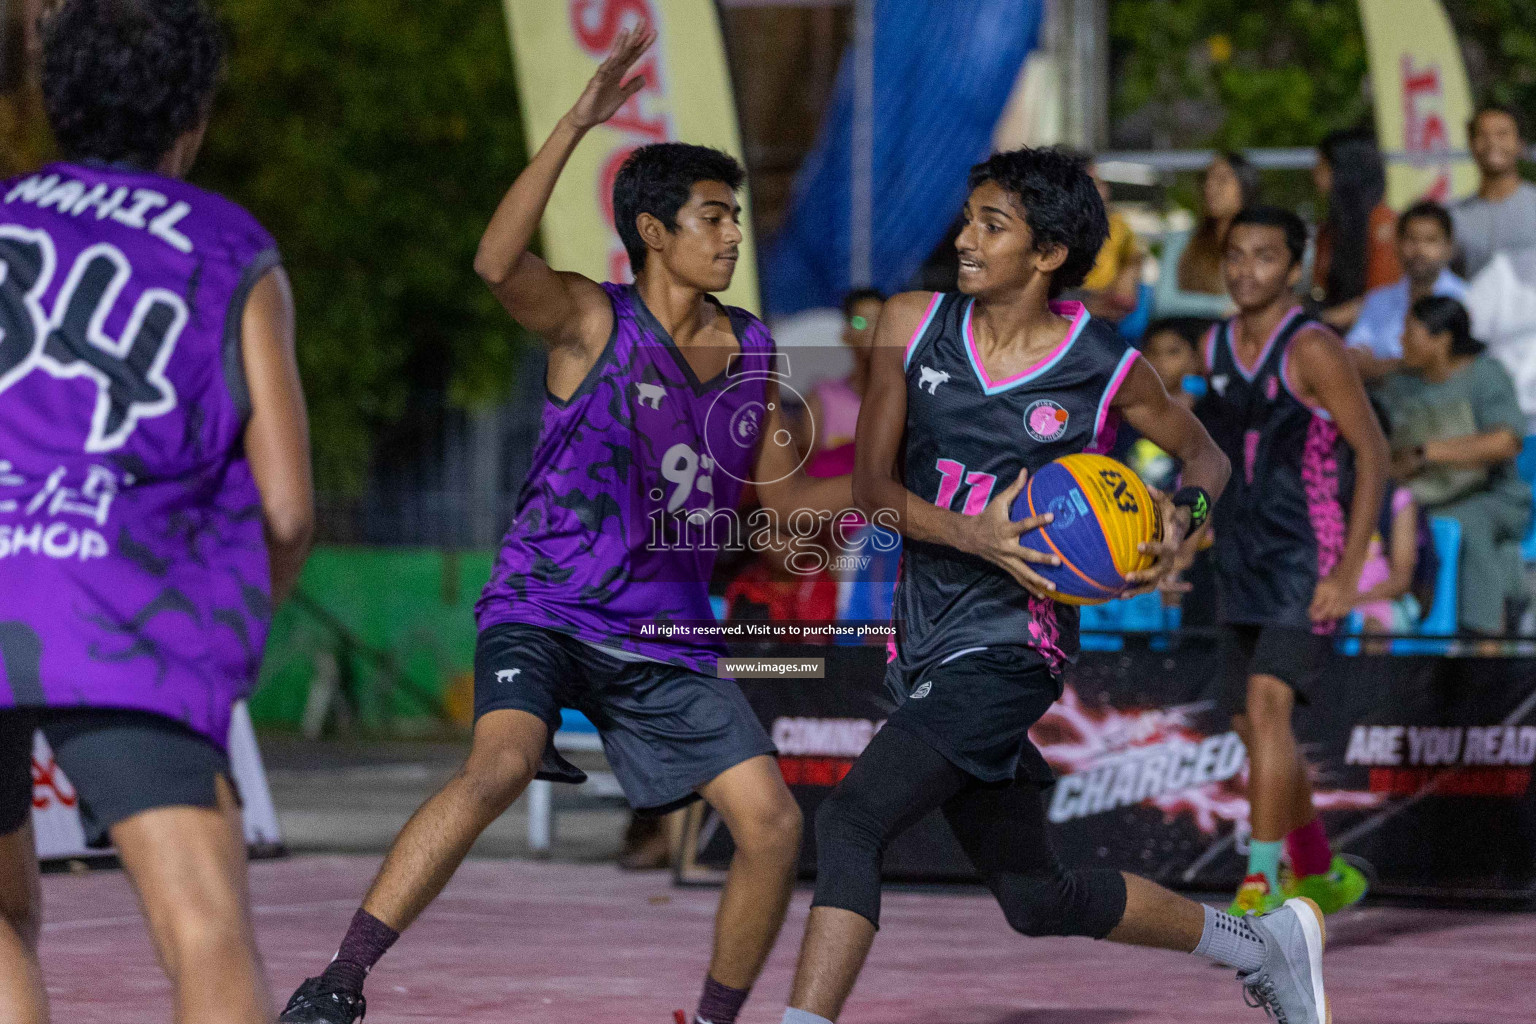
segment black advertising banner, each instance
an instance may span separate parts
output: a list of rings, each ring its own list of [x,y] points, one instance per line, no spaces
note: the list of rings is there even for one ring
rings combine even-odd
[[[1318,687],[1318,701],[1297,711],[1296,729],[1313,771],[1316,800],[1337,850],[1370,860],[1384,894],[1466,897],[1536,896],[1536,792],[1530,784],[1536,753],[1536,660],[1376,656],[1336,657]],[[1086,652],[1068,674],[1064,696],[1036,726],[1033,737],[1059,778],[1045,796],[1054,840],[1065,862],[1130,870],[1174,887],[1205,890],[1235,888],[1244,870],[1247,830],[1246,751],[1220,707],[1215,641],[1201,636],[1155,641],[1130,636],[1122,652]],[[871,647],[775,648],[771,654],[826,657],[824,679],[741,679],[741,685],[780,749],[780,766],[807,816],[807,842],[801,868],[814,870],[813,812],[880,725],[884,650]],[[940,817],[933,814],[893,844],[886,861],[887,877],[953,880],[973,874]],[[729,855],[729,839],[717,828],[697,852],[701,863],[723,864]]]

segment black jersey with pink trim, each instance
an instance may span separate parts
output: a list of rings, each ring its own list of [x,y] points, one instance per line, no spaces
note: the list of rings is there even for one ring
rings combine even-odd
[[[908,394],[904,451],[904,483],[917,497],[965,514],[978,514],[995,494],[1011,484],[1022,467],[1032,472],[1065,454],[1107,450],[1114,433],[1113,399],[1138,355],[1108,324],[1093,320],[1079,302],[1052,303],[1053,311],[1073,321],[1062,343],[1035,366],[1009,379],[993,381],[982,366],[970,325],[974,299],[961,293],[936,293],[906,349]],[[1055,673],[1077,652],[1078,614],[1075,608],[1031,597],[1010,575],[986,560],[943,545],[908,540],[893,608],[898,627],[897,662],[902,671],[918,672],[958,650],[1010,643],[1032,647]]]
[[[1344,550],[1345,512],[1353,487],[1353,455],[1326,411],[1300,399],[1290,375],[1290,347],[1302,329],[1331,330],[1295,308],[1278,324],[1253,367],[1244,366],[1236,356],[1232,338],[1234,320],[1215,325],[1205,339],[1205,359],[1211,373],[1209,393],[1196,405],[1196,414],[1231,461],[1234,473],[1213,512],[1220,622],[1284,626],[1330,633],[1335,623],[1312,624],[1308,611],[1318,580],[1331,570]]]

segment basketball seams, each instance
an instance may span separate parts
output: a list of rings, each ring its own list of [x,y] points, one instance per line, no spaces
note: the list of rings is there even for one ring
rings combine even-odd
[[[1045,527],[1036,531],[1053,552],[1062,559],[1062,565],[1088,585],[1109,594],[1117,593],[1117,588],[1103,584],[1089,576],[1072,561],[1057,545]],[[1026,494],[1031,516],[1042,514],[1036,509],[1033,493],[1033,485],[1039,474],[1031,477],[1026,489]],[[1081,488],[1081,480],[1059,459],[1057,463]],[[1065,603],[1077,603],[1068,599]],[[1056,600],[1064,600],[1061,596]],[[1049,468],[1049,465],[1041,470]]]
[[[1087,481],[1074,468],[1082,457],[1097,459],[1103,458],[1112,463],[1106,456],[1071,455],[1058,460],[1058,464],[1069,474],[1088,499],[1103,538],[1105,551],[1112,567],[1123,583],[1126,572],[1116,554],[1117,542],[1125,538],[1125,517],[1109,514],[1114,507],[1103,481],[1091,476]],[[1107,591],[1118,592],[1120,587],[1097,584]]]

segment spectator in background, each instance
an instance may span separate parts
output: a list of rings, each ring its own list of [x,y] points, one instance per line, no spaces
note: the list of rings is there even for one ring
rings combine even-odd
[[[1403,366],[1383,380],[1377,395],[1392,424],[1393,478],[1405,482],[1427,514],[1457,518],[1462,527],[1458,617],[1461,629],[1488,635],[1502,634],[1505,627],[1505,600],[1523,595],[1518,546],[1531,516],[1531,490],[1515,471],[1524,423],[1509,375],[1497,361],[1483,354],[1484,345],[1472,338],[1467,310],[1453,298],[1432,295],[1414,302],[1403,337]]]
[[[1466,302],[1467,283],[1448,269],[1454,250],[1453,219],[1442,205],[1426,199],[1407,209],[1397,221],[1397,254],[1405,275],[1394,283],[1374,288],[1366,294],[1353,328],[1345,338],[1362,378],[1370,384],[1398,368],[1402,357],[1402,337],[1410,307],[1415,301],[1430,295],[1446,296]]]
[[[1204,368],[1199,349],[1200,341],[1210,322],[1199,318],[1166,318],[1150,323],[1142,349],[1143,355],[1158,375],[1169,395],[1187,408],[1193,408],[1196,398],[1205,391]],[[1148,439],[1137,435],[1129,425],[1121,423],[1110,455],[1129,465],[1150,486],[1172,494],[1180,470],[1176,460]]]
[[[1362,633],[1406,634],[1412,631],[1420,619],[1422,607],[1413,590],[1419,579],[1420,547],[1425,544],[1432,555],[1433,549],[1428,536],[1427,522],[1408,487],[1395,483],[1389,485],[1378,522],[1359,581],[1359,597],[1355,606],[1362,619]],[[1373,409],[1390,443],[1391,429],[1390,418],[1379,403],[1373,402]]]
[[[1464,275],[1470,280],[1480,273],[1498,252],[1536,246],[1536,188],[1520,179],[1518,164],[1524,148],[1519,124],[1513,110],[1488,104],[1475,113],[1469,125],[1470,146],[1481,177],[1477,192],[1452,206],[1456,241],[1462,254]]]
[[[1232,219],[1243,209],[1256,203],[1259,189],[1259,172],[1246,158],[1232,151],[1219,154],[1203,174],[1201,185],[1201,220],[1194,231],[1169,234],[1165,243],[1154,301],[1156,317],[1202,317],[1213,320],[1228,317],[1235,308],[1227,294],[1222,269],[1224,238]]]
[[[1110,205],[1110,188],[1100,175],[1097,163],[1090,163],[1089,172],[1099,191],[1108,213],[1109,236],[1099,253],[1092,269],[1077,291],[1091,315],[1117,323],[1136,308],[1144,256],[1141,244],[1125,217]]]
[[[1192,410],[1208,388],[1201,344],[1212,323],[1203,318],[1164,318],[1149,325],[1142,348],[1143,355],[1156,372],[1173,400]],[[1173,582],[1163,589],[1164,604],[1182,606],[1182,625],[1186,627],[1215,625],[1216,597],[1213,559],[1208,538],[1182,576],[1183,583]],[[1148,485],[1170,494],[1177,490],[1181,466],[1175,458],[1122,423],[1120,442],[1111,454],[1134,470]]]
[[[860,405],[868,380],[871,351],[870,344],[886,296],[874,288],[861,288],[848,293],[843,300],[844,323],[840,340],[852,355],[852,368],[846,377],[816,383],[807,399],[801,450],[809,456],[806,473],[814,477],[838,476],[852,472],[854,443]]]
[[[1321,319],[1340,330],[1348,328],[1358,316],[1365,292],[1394,282],[1403,274],[1397,255],[1395,234],[1396,216],[1384,201],[1386,186],[1385,167],[1374,139],[1362,131],[1332,133],[1319,145],[1319,158],[1313,169],[1314,185],[1329,205],[1326,218],[1318,231],[1314,258],[1312,299],[1322,307]]]

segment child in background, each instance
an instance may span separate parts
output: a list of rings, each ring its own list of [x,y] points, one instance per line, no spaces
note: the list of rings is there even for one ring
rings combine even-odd
[[[1197,318],[1169,318],[1156,321],[1149,326],[1142,348],[1144,356],[1159,376],[1171,398],[1188,408],[1193,408],[1196,400],[1205,390],[1202,361],[1199,351],[1199,339],[1210,322]],[[1179,472],[1177,463],[1148,439],[1139,437],[1123,423],[1110,454],[1135,470],[1149,486],[1171,493]]]
[[[1409,488],[1393,482],[1389,489],[1361,576],[1356,607],[1363,619],[1362,632],[1369,634],[1401,634],[1410,632],[1417,626],[1421,613],[1420,601],[1413,591],[1426,574],[1420,572],[1421,546],[1426,548],[1427,557],[1434,558],[1433,546],[1429,544],[1427,523]],[[1390,442],[1390,420],[1379,404],[1373,403],[1373,408]],[[1432,571],[1427,575],[1432,589],[1434,576]]]
[[[1411,592],[1418,560],[1419,536],[1419,512],[1410,490],[1402,486],[1394,486],[1384,506],[1377,534],[1373,536],[1368,556],[1360,577],[1360,595],[1355,606],[1362,616],[1364,634],[1398,634],[1411,632],[1419,619],[1419,604]]]

